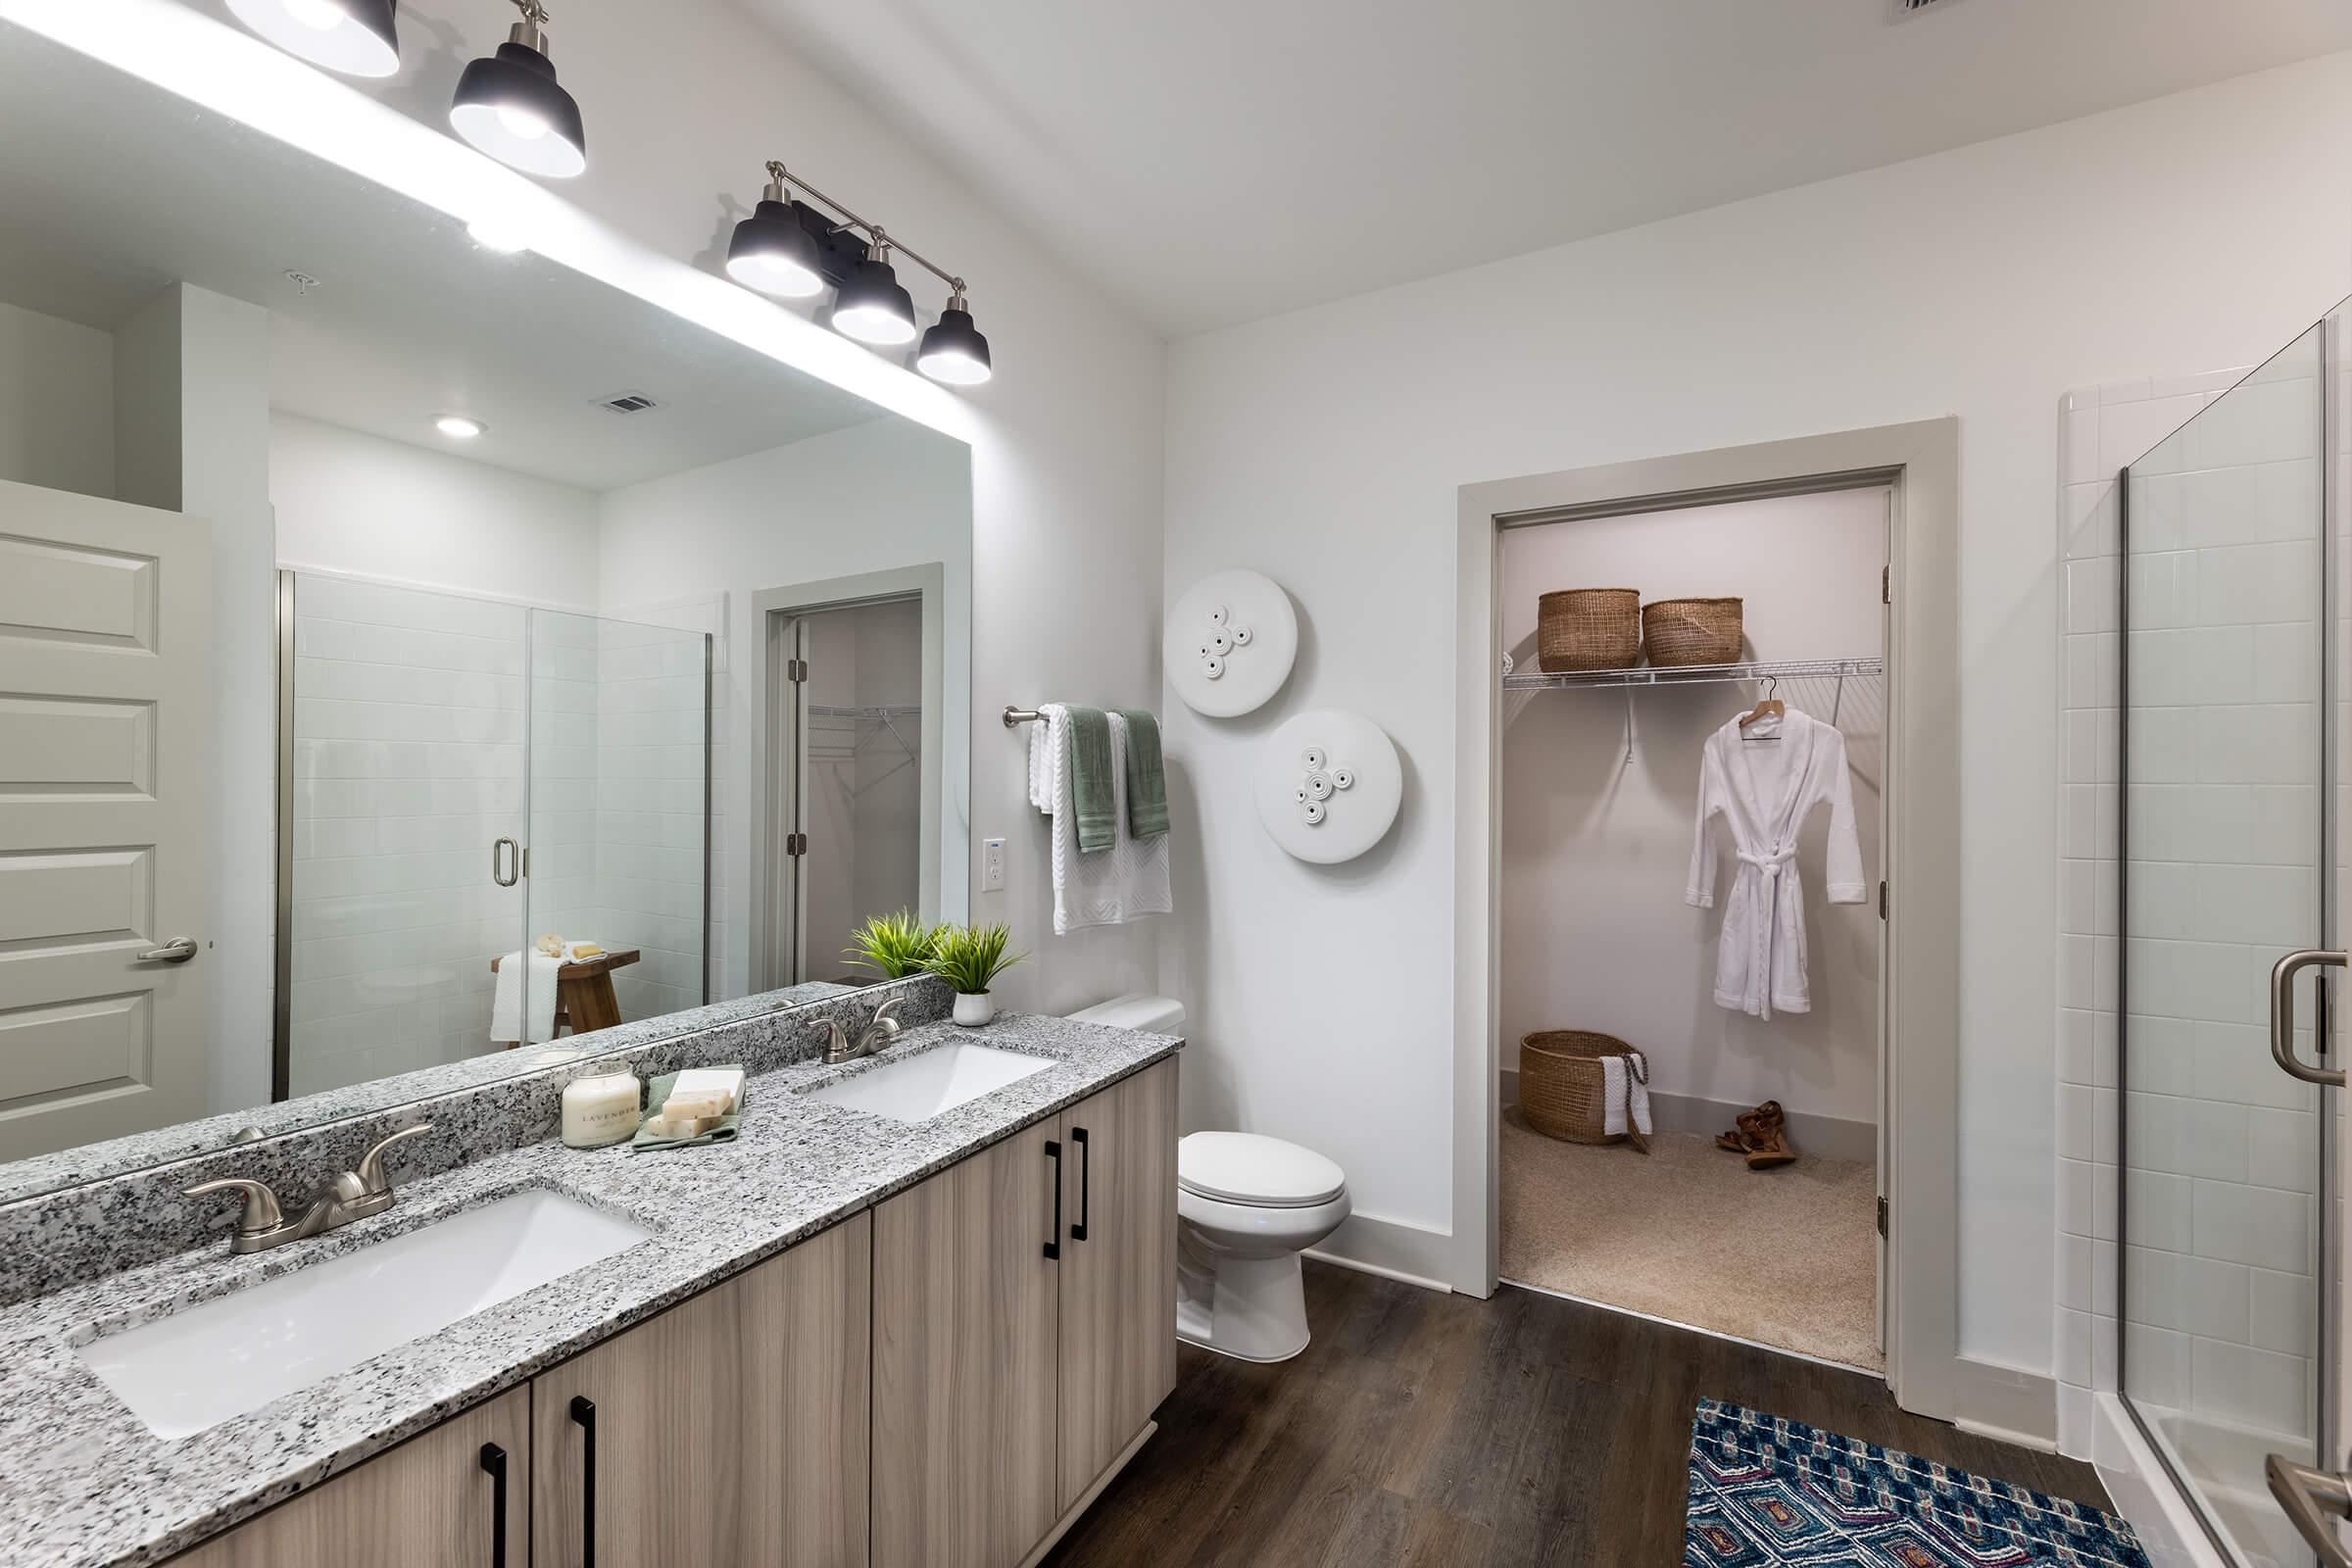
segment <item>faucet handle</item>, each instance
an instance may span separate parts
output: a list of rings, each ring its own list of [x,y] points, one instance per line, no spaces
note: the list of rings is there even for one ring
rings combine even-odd
[[[869,1021],[868,1028],[884,1030],[887,1035],[895,1038],[901,1027],[897,1015],[904,999],[900,997],[893,997],[880,1004]]]
[[[397,1131],[380,1141],[364,1155],[356,1170],[362,1190],[361,1196],[373,1196],[390,1193],[391,1185],[381,1157],[395,1144],[430,1133],[434,1128],[429,1122],[416,1124]]]
[[[244,1234],[259,1234],[276,1229],[284,1223],[282,1209],[271,1188],[259,1180],[236,1177],[227,1177],[202,1183],[181,1191],[181,1196],[191,1198],[231,1191],[239,1192],[244,1200],[237,1230]]]

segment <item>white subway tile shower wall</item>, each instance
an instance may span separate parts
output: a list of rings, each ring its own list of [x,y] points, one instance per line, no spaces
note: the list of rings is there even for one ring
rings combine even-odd
[[[2133,985],[2129,1092],[2119,1088],[2116,1007],[2121,964],[2117,849],[2121,666],[2116,469],[2137,461],[2244,372],[2115,384],[2070,393],[2062,408],[2059,523],[2064,560],[2060,909],[2058,1354],[2060,1446],[2071,1454],[2090,1453],[2093,1393],[2117,1391],[2119,1280],[2133,1319],[2124,1332],[2134,1398],[2278,1433],[2305,1428],[2316,1237],[2317,1127],[2308,1093],[2267,1063],[2263,979],[2278,953],[2309,938],[2315,887],[2317,687],[2311,580],[2319,469],[2278,403],[2312,397],[2308,361],[2301,381],[2275,369],[2140,467],[2132,515],[2132,853],[2129,915]],[[2119,1195],[2132,1209],[2131,1246],[2119,1234]],[[2119,1127],[2130,1147],[2132,1170],[2118,1170]]]
[[[699,1005],[703,1003],[706,765],[706,641],[704,635],[608,620],[599,623],[597,650],[594,825],[596,852],[594,901],[601,941],[610,948],[638,950],[639,963],[613,972],[614,993],[624,1018],[635,1019]]]
[[[304,573],[297,584],[292,902],[291,1093],[299,1095],[462,1058],[486,1045],[493,956],[520,945],[523,892],[493,885],[487,862],[495,839],[524,836],[525,612],[519,607]]]

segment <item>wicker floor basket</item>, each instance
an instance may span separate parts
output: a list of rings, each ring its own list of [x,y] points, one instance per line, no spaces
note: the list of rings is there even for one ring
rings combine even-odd
[[[1653,666],[1689,666],[1738,662],[1743,642],[1742,599],[1737,598],[1664,600],[1642,607],[1642,636]]]
[[[1623,1136],[1604,1133],[1606,1104],[1602,1057],[1627,1054],[1631,1049],[1625,1041],[1594,1031],[1549,1030],[1525,1034],[1521,1040],[1519,1102],[1523,1116],[1535,1130],[1562,1140],[1592,1144],[1621,1143]]]
[[[1640,661],[1642,649],[1639,591],[1630,589],[1593,588],[1556,591],[1541,595],[1539,609],[1539,663],[1545,672],[1568,672],[1634,667]]]

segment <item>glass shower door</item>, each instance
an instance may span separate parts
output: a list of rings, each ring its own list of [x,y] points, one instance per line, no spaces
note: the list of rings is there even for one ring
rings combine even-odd
[[[2313,1463],[2329,1449],[2328,1254],[2321,1219],[2331,1200],[2332,1095],[2275,1064],[2268,1035],[2270,968],[2288,951],[2333,946],[2332,560],[2324,497],[2326,338],[2316,326],[2123,471],[2119,1027],[2121,1094],[2118,1377],[2125,1402],[2231,1562],[2307,1565],[2313,1559],[2265,1490],[2266,1453]],[[2307,980],[2297,1056],[2318,1061],[2332,1029],[2327,982],[2314,1004]]]
[[[559,945],[556,1027],[576,1035],[700,1005],[709,1000],[710,640],[709,635],[599,616],[536,610],[529,612],[530,668],[526,946]]]

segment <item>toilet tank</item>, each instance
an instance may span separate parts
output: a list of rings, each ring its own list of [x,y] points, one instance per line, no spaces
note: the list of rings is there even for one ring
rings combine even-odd
[[[1121,996],[1067,1015],[1072,1020],[1159,1034],[1179,1033],[1186,1016],[1183,1004],[1174,999],[1139,993]]]

